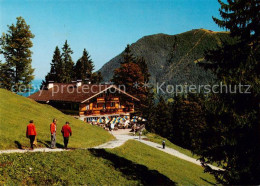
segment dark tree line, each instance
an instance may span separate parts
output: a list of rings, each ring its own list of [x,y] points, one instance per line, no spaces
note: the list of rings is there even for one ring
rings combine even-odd
[[[152,100],[152,104],[148,120],[146,128],[148,129],[148,131],[154,132],[168,139],[174,143],[188,149],[193,149],[193,144],[195,144],[196,137],[196,131],[200,130],[204,126],[206,125],[205,117],[204,100],[204,96],[196,94],[190,94],[186,95],[184,94],[175,96],[171,102],[167,101],[160,95],[157,105]]]
[[[71,56],[73,52],[68,43],[66,39],[64,46],[63,44],[62,50],[61,52],[58,46],[56,46],[51,64],[50,72],[45,76],[45,80],[42,83],[42,88],[46,87],[46,86],[50,80],[51,81],[58,83],[69,83],[72,81],[77,80],[81,80],[84,82],[99,83],[102,81],[102,77],[100,72],[93,72],[94,70],[94,65],[92,59],[91,59],[89,54],[85,48],[83,51],[82,57],[79,58],[75,65],[74,63]]]
[[[240,84],[250,86],[250,93],[240,93],[238,87],[235,89],[237,93],[233,94],[212,94],[205,103],[207,125],[205,126],[204,130],[199,133],[195,152],[201,156],[202,160],[206,160],[210,163],[214,161],[222,165],[225,171],[220,172],[209,169],[220,183],[227,184],[260,184],[260,164],[255,162],[260,162],[260,110],[259,106],[260,100],[260,23],[260,1],[256,0],[239,0],[241,1],[228,0],[226,4],[219,0],[221,6],[220,11],[221,19],[213,18],[216,23],[221,27],[229,30],[231,37],[237,38],[237,42],[232,44],[226,43],[215,50],[207,52],[206,60],[210,62],[205,66],[214,72],[219,80],[228,85],[234,86]],[[209,139],[204,138],[207,134]],[[210,136],[206,133],[210,131]]]
[[[239,0],[241,1],[229,0],[225,3],[218,1],[221,5],[220,12],[222,19],[213,18],[216,23],[221,27],[229,30],[231,36],[237,41],[232,43],[225,43],[214,50],[206,51],[206,62],[200,66],[213,71],[219,81],[223,82],[224,85],[231,85],[237,93],[209,94],[208,96],[191,94],[184,96],[175,96],[172,103],[168,103],[161,97],[158,104],[154,104],[151,108],[153,108],[148,119],[147,129],[169,139],[173,142],[190,149],[201,157],[200,159],[202,163],[211,163],[215,162],[225,170],[221,171],[213,170],[205,164],[205,171],[213,174],[218,182],[218,183],[231,185],[252,184],[256,185],[260,183],[260,119],[260,50],[259,46],[260,42],[260,11],[259,13],[260,3],[258,0]],[[250,85],[250,93],[244,93],[245,89],[239,90],[238,85]]]

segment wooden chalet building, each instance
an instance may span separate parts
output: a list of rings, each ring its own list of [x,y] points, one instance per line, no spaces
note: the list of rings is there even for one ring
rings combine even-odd
[[[109,84],[84,84],[80,81],[75,82],[67,84],[63,83],[48,83],[47,89],[41,90],[29,96],[29,98],[41,103],[46,103],[60,110],[65,113],[73,115],[79,115],[81,120],[90,121],[103,117],[107,117],[128,116],[134,112],[134,104],[140,100],[118,88],[117,86]]]

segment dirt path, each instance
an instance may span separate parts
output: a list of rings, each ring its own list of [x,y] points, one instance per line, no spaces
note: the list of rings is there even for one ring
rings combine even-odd
[[[26,149],[18,149],[4,150],[0,150],[0,156],[1,154],[12,153],[19,153],[34,152],[58,152],[65,151],[65,149],[61,149],[57,148],[56,149],[44,148],[35,148],[34,150]]]
[[[94,147],[95,149],[108,148],[114,148],[118,147],[122,145],[127,141],[132,139],[134,140],[138,140],[138,137],[136,136],[131,136],[127,134],[113,134],[116,138],[117,139],[108,142],[104,144],[100,145],[96,147]]]
[[[190,162],[198,165],[201,166],[201,162],[200,161],[196,159],[186,155],[176,150],[171,148],[165,147],[165,149],[162,148],[162,146],[156,143],[150,141],[142,140],[138,140],[141,142],[147,145],[157,149],[174,156],[179,158]],[[224,170],[222,169],[221,169],[215,166],[211,165],[209,165],[212,169],[217,170]]]
[[[200,161],[194,158],[188,156],[176,150],[171,148],[167,148],[163,149],[162,146],[156,143],[150,141],[144,140],[139,140],[139,137],[137,136],[131,136],[130,137],[129,132],[121,133],[123,132],[114,132],[114,134],[113,134],[116,138],[116,140],[114,140],[96,147],[94,147],[98,149],[103,148],[114,148],[118,147],[122,145],[128,140],[132,139],[133,140],[137,140],[149,146],[157,149],[166,153],[184,160],[188,161],[197,165],[201,166],[201,165]],[[209,165],[212,169],[219,170],[223,170],[213,165]],[[147,137],[143,137],[141,138],[145,138]]]
[[[161,145],[158,144],[150,141],[144,140],[139,140],[139,136],[133,136],[129,135],[129,130],[124,130],[123,132],[121,131],[117,131],[110,133],[113,134],[116,138],[116,139],[100,145],[92,148],[98,149],[113,148],[114,148],[118,147],[122,145],[127,141],[130,140],[137,140],[149,146],[157,149],[171,155],[190,162],[195,164],[201,166],[201,165],[200,161],[186,155],[174,149],[170,148],[168,148],[162,149]],[[12,153],[17,153],[36,152],[57,152],[66,151],[65,149],[61,149],[57,148],[58,149],[42,148],[37,148],[33,150],[16,149],[8,150],[0,150],[0,156],[1,154]],[[213,165],[208,165],[213,169],[218,170],[223,170]],[[141,138],[145,138],[147,137],[143,137]]]
[[[116,138],[116,140],[114,140],[96,147],[94,147],[98,149],[103,148],[114,148],[118,147],[122,145],[128,140],[132,139],[133,140],[137,140],[151,147],[155,148],[166,153],[184,160],[188,161],[197,165],[201,166],[201,165],[200,161],[186,155],[176,150],[171,148],[167,148],[163,149],[162,146],[156,143],[150,141],[144,140],[139,140],[139,137],[137,136],[131,136],[127,134],[115,134],[117,133],[113,134]],[[224,170],[212,165],[209,165],[212,169],[219,170]],[[142,137],[145,138],[147,137]]]

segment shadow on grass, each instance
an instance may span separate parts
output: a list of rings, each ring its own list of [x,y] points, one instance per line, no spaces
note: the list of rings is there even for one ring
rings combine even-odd
[[[163,147],[159,146],[155,146],[158,148],[163,149]],[[165,148],[166,148],[166,147],[165,146]]]
[[[23,149],[23,148],[20,142],[18,141],[14,141],[15,144],[18,149]]]
[[[199,178],[204,181],[208,184],[212,185],[216,185],[216,183],[211,182],[201,177]]]
[[[177,184],[164,175],[155,170],[149,170],[146,166],[138,164],[124,158],[108,152],[103,149],[89,149],[92,155],[108,160],[112,163],[116,170],[117,170],[123,173],[127,178],[128,179],[134,180],[138,180],[142,183],[140,184],[149,185],[175,185]]]
[[[45,141],[37,140],[37,142],[42,144],[46,147],[49,148],[51,143],[51,141]],[[62,148],[65,146],[59,143],[56,143],[56,147],[58,148]]]

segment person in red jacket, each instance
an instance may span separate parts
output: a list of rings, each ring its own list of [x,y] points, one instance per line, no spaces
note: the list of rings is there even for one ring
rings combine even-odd
[[[51,139],[51,143],[50,148],[52,148],[52,149],[56,147],[56,134],[57,124],[57,120],[54,118],[52,123],[50,125]]]
[[[72,131],[70,125],[69,127],[69,122],[66,122],[64,126],[62,128],[61,133],[63,134],[64,142],[64,148],[67,149],[68,141],[69,143],[69,138],[72,134]]]
[[[27,126],[26,135],[26,137],[30,139],[30,145],[32,150],[34,149],[33,145],[35,138],[37,134],[36,132],[36,128],[33,122],[33,120],[30,120],[30,122]]]

